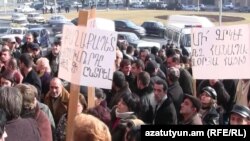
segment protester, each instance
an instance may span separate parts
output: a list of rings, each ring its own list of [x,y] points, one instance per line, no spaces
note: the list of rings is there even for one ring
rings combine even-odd
[[[153,124],[158,125],[158,124],[163,125],[173,125],[177,124],[177,116],[175,107],[173,102],[171,98],[167,94],[168,87],[166,82],[162,80],[159,80],[154,83],[154,96],[157,103],[156,108],[155,106],[155,111],[154,115]]]
[[[69,100],[69,96],[70,96],[68,91],[63,87],[62,82],[59,78],[55,77],[50,82],[50,88],[48,93],[46,94],[44,102],[50,109],[54,118],[55,122],[56,126],[57,125],[60,119],[63,114],[67,113],[68,109]]]
[[[22,101],[22,96],[17,88],[11,87],[4,87],[0,88],[0,105],[6,113],[7,118],[6,131],[8,136],[5,141],[42,141],[40,135],[38,128],[38,126],[35,120],[30,118],[21,118],[20,116],[22,108],[22,104],[23,100]]]
[[[62,115],[57,125],[56,134],[57,141],[64,141],[66,140],[66,136],[67,122],[68,117],[67,115],[69,114],[65,113],[66,114]],[[86,113],[87,109],[87,103],[83,95],[81,94],[79,94],[79,96],[77,108],[77,112],[76,114]]]
[[[104,93],[102,89],[96,88],[95,89],[95,105],[94,107],[89,109],[88,112],[88,114],[90,114],[98,118],[102,121],[108,126],[110,126],[111,119],[110,110],[107,106],[106,98],[106,94]]]
[[[182,117],[182,118],[179,123],[179,124],[184,125],[202,125],[202,121],[201,118],[198,114],[200,110],[201,106],[201,103],[199,99],[191,95],[187,94],[185,94],[184,100],[181,105],[180,113]]]
[[[239,105],[235,104],[237,105],[234,105],[232,111],[231,110],[230,121],[230,125],[250,125],[250,110],[249,108],[245,106]]]
[[[111,135],[108,127],[101,121],[97,118],[91,115],[83,114],[83,113],[76,116],[74,121],[73,136],[73,141],[112,141],[111,139]]]
[[[202,93],[200,95],[200,99],[202,107],[200,111],[201,116],[203,124],[206,125],[217,125],[219,124],[219,120],[220,116],[216,109],[217,105],[217,94],[215,90],[212,87],[208,86],[204,88],[203,87]]]

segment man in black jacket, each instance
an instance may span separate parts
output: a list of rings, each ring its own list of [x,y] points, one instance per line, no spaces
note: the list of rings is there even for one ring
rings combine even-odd
[[[154,97],[157,103],[156,108],[155,106],[155,111],[154,115],[153,124],[170,125],[178,124],[177,123],[177,116],[175,107],[171,98],[167,96],[167,91],[168,87],[166,82],[163,80],[157,80],[154,84]]]

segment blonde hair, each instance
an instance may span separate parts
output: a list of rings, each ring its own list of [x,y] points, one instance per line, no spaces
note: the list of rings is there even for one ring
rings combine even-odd
[[[111,135],[108,127],[101,121],[97,118],[91,115],[83,114],[83,113],[76,116],[74,121],[73,136],[73,140],[76,141],[111,141]]]
[[[50,73],[51,72],[51,68],[49,62],[49,60],[47,58],[43,57],[39,58],[36,62],[37,66],[43,66],[41,67],[45,69],[45,73],[46,72]]]

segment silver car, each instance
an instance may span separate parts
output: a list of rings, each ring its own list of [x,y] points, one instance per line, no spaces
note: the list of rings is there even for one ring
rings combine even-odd
[[[54,15],[48,20],[48,24],[51,26],[55,24],[62,23],[67,23],[71,21],[64,16],[62,15]]]

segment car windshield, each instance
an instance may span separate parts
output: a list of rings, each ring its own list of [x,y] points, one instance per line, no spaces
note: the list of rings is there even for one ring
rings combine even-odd
[[[11,29],[10,31],[9,29],[9,34],[22,34],[22,30],[20,29]]]
[[[181,42],[181,44],[185,47],[191,47],[191,34],[185,34],[182,39]]]
[[[135,41],[140,40],[136,34],[128,34],[127,36],[127,40],[128,42],[132,42]]]
[[[133,22],[129,21],[126,22],[128,27],[135,27],[136,26]]]
[[[0,28],[0,33],[6,33],[8,30],[8,28]]]

